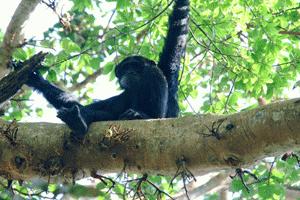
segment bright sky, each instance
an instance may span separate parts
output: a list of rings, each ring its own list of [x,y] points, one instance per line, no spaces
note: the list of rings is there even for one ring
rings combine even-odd
[[[50,27],[55,23],[57,22],[57,18],[55,14],[49,9],[44,5],[40,4],[32,14],[30,18],[26,23],[24,29],[25,37],[28,38],[39,36]],[[5,2],[0,8],[1,15],[0,22],[0,27],[2,31],[6,31],[5,30],[14,12],[21,0],[10,0]],[[66,0],[61,0],[59,4],[64,4],[63,10],[67,10],[69,8],[68,4]]]

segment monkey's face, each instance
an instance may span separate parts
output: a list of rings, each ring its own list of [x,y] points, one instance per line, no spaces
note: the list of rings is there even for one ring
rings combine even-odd
[[[141,79],[146,78],[144,72],[144,70],[146,66],[154,65],[156,64],[152,61],[140,56],[130,56],[132,57],[128,57],[116,66],[115,71],[116,76],[122,89],[126,89],[128,90],[137,88],[140,83]]]
[[[140,66],[135,63],[126,63],[125,65],[119,66],[118,74],[115,75],[118,77],[119,83],[122,89],[126,89],[129,90],[132,88],[136,88],[140,82],[141,79],[143,75],[143,72],[144,66]]]

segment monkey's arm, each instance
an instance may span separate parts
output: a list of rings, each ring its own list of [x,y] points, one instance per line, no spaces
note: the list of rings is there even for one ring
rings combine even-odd
[[[169,86],[168,91],[169,96],[168,99],[168,106],[167,117],[177,117],[179,110],[177,101],[178,81],[178,77],[180,65],[180,61],[185,51],[186,44],[188,32],[189,7],[189,0],[175,0],[175,4],[173,8],[173,11],[169,18],[169,26],[167,34],[165,41],[164,47],[159,59],[158,66],[163,72],[166,77]]]
[[[30,76],[26,84],[39,92],[43,94],[43,95],[51,105],[52,105],[57,109],[66,108],[70,108],[76,105],[81,106],[81,105],[72,95],[67,93],[43,78],[38,72],[33,72]]]

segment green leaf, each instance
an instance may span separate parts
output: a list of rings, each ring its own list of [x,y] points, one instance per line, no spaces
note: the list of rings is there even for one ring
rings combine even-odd
[[[42,47],[49,48],[53,49],[54,48],[55,40],[44,40],[40,42],[40,44]]]
[[[48,71],[47,79],[52,82],[56,82],[57,80],[57,76],[55,71],[51,69]]]
[[[97,70],[97,68],[98,70],[100,65],[101,59],[99,58],[93,58],[90,62],[90,64],[92,68]]]
[[[240,94],[236,92],[235,92],[230,96],[229,100],[229,104],[232,105],[236,104],[240,96]]]
[[[61,42],[61,46],[67,53],[80,52],[81,49],[80,48],[78,45],[68,38],[63,38]]]
[[[111,72],[114,68],[114,63],[112,62],[110,62],[106,64],[103,69],[103,74],[105,75]]]
[[[12,119],[21,120],[23,116],[22,111],[16,111],[12,113],[11,112],[11,117]]]
[[[25,50],[21,48],[19,48],[15,50],[13,54],[13,57],[18,60],[25,61],[27,58],[28,60],[27,54]]]
[[[117,0],[117,9],[123,9],[130,6],[130,1],[128,0]]]
[[[37,116],[42,117],[43,115],[43,110],[40,108],[36,108],[36,111],[35,109]]]
[[[90,0],[73,0],[74,4],[74,9],[76,9],[82,12],[84,10],[87,8],[91,8],[93,7],[92,5],[92,1]]]
[[[244,190],[244,186],[240,180],[234,179],[233,180],[231,184],[231,191],[234,192],[238,192],[242,190],[243,188]]]

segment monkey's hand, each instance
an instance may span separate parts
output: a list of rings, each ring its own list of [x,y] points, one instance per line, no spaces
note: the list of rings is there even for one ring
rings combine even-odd
[[[136,111],[132,109],[129,109],[127,110],[119,116],[119,119],[122,120],[128,120],[141,119],[145,119],[150,118],[147,115],[141,112]]]
[[[88,127],[84,119],[81,114],[80,109],[78,105],[76,105],[70,108],[63,108],[58,111],[57,117],[59,118],[67,124],[72,131],[75,137],[79,138],[77,139],[82,139],[87,132],[88,131]]]
[[[28,79],[26,83],[28,86],[36,88],[36,87],[44,81],[44,78],[38,73],[40,72],[32,72],[28,77]]]

